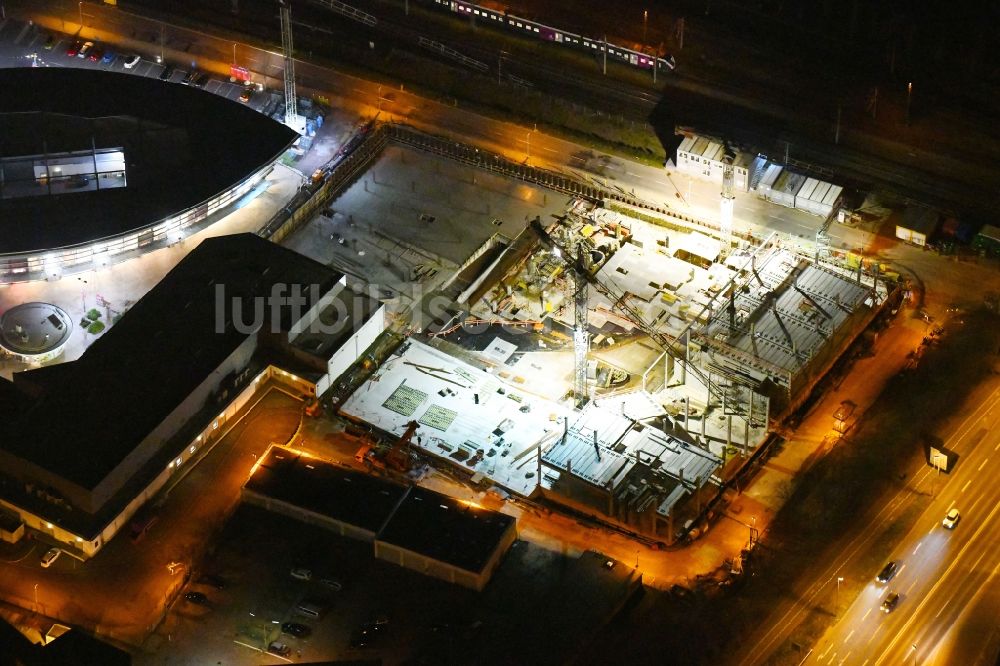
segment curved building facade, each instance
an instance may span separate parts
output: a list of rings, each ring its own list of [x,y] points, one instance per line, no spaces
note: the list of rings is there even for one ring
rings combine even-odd
[[[247,107],[199,89],[128,74],[65,68],[0,68],[0,181],[0,283],[45,279],[115,263],[176,242],[257,186],[268,175],[274,163],[299,135]]]

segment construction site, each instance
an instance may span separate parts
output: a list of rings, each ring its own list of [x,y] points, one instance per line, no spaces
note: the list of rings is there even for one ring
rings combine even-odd
[[[379,452],[363,446],[357,460],[405,473],[413,469],[407,449],[499,495],[546,501],[669,543],[693,527],[706,504],[768,439],[773,429],[806,400],[815,385],[878,313],[893,286],[881,276],[835,265],[819,253],[812,257],[778,234],[757,240],[649,216],[625,206],[606,206],[574,196],[562,208],[519,224],[480,231],[482,242],[466,257],[435,257],[433,239],[407,238],[402,242],[444,269],[423,292],[450,304],[427,325],[413,326],[408,337],[340,407],[340,414],[400,442]],[[426,300],[410,303],[414,320]],[[446,223],[450,212],[440,208],[435,214]],[[493,208],[488,215],[493,221],[504,212]],[[391,222],[378,235],[391,237]]]

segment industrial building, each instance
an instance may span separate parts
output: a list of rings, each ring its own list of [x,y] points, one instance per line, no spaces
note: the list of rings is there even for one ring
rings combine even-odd
[[[938,229],[941,217],[938,211],[923,206],[909,205],[904,209],[895,229],[895,236],[899,239],[917,246],[925,246]]]
[[[299,395],[309,396],[345,364],[340,349],[352,354],[385,327],[382,306],[364,302],[366,297],[344,290],[344,275],[250,233],[204,240],[76,361],[16,374],[13,382],[0,382],[4,411],[0,424],[0,506],[17,515],[22,522],[84,558],[96,554],[126,523],[130,517],[183,467],[194,462],[236,422],[258,392],[276,382]],[[329,339],[317,345],[316,335]]]
[[[755,189],[760,197],[770,202],[804,211],[825,218],[831,216],[841,205],[844,188],[839,185],[819,180],[759,156],[753,163],[750,189]]]
[[[684,433],[664,431],[670,422],[662,406],[647,393],[641,391],[590,401],[568,426],[564,434],[542,454],[542,494],[553,502],[566,504],[576,510],[606,516],[646,534],[673,541],[678,510],[688,506],[692,518],[698,514],[704,501],[711,498],[719,486],[711,480],[724,463],[720,457],[682,438]]]
[[[516,518],[423,488],[403,485],[313,458],[292,449],[272,446],[255,467],[242,492],[242,500],[344,536],[372,543],[375,557],[418,572],[479,591],[485,587],[507,551],[517,538]]]

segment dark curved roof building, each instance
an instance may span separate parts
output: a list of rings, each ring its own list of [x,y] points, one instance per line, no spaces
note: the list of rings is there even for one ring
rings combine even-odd
[[[71,68],[0,68],[0,226],[0,281],[17,281],[50,277],[113,262],[180,240],[190,226],[205,223],[209,216],[251,190],[268,174],[275,160],[298,138],[296,133],[245,106],[196,88],[129,74]]]

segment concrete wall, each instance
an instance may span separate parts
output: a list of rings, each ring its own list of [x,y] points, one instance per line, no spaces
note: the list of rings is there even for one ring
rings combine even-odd
[[[370,347],[386,328],[385,306],[380,304],[373,314],[368,319],[329,359],[327,365],[327,373],[317,384],[317,394],[321,395],[338,378]]]

